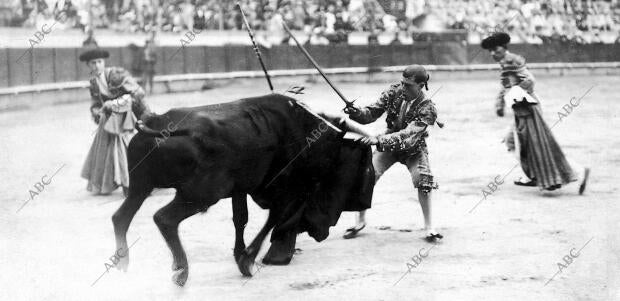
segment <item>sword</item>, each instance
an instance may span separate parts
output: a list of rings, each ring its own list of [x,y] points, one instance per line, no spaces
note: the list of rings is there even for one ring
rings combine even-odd
[[[354,101],[348,101],[346,98],[339,90],[329,79],[322,70],[314,59],[310,55],[307,51],[299,42],[292,33],[284,21],[282,24],[285,30],[289,35],[293,39],[297,46],[311,63],[318,71],[320,74],[344,102],[346,107],[353,107]]]
[[[270,89],[273,94],[273,85],[272,85],[270,77],[262,59],[259,49],[255,41],[253,33],[251,29],[244,13],[239,2],[238,1],[236,5],[240,12],[242,16],[243,22],[244,23],[250,37],[255,53],[264,72],[270,88]]]

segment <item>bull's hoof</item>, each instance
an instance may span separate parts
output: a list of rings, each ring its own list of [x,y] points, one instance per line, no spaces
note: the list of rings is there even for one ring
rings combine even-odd
[[[252,276],[252,269],[256,255],[256,254],[253,255],[245,251],[240,254],[239,260],[238,258],[237,263],[237,265],[239,269],[243,276],[250,277]]]
[[[187,280],[188,276],[188,270],[187,268],[184,268],[174,271],[172,278],[173,283],[177,285],[178,286],[183,287],[185,284]]]
[[[292,256],[272,257],[267,257],[267,256],[263,258],[262,263],[268,265],[288,265],[292,259]]]
[[[277,240],[273,241],[267,253],[262,261],[263,264],[272,265],[288,265],[292,259],[295,252],[295,241],[296,235],[290,236],[284,240]]]
[[[244,246],[243,248],[239,249],[234,249],[233,255],[234,255],[235,262],[238,262],[241,256],[242,255],[245,248]]]

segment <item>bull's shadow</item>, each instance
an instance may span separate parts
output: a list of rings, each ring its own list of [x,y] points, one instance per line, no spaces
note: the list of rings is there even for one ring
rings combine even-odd
[[[234,257],[242,274],[251,277],[251,267],[268,232],[273,229],[271,239],[272,245],[262,262],[270,264],[289,264],[294,252],[296,234],[306,232],[318,242],[325,239],[343,211],[357,211],[369,208],[374,184],[374,175],[370,147],[357,145],[343,138],[346,130],[365,134],[360,126],[349,120],[316,114],[294,99],[280,94],[271,94],[217,105],[173,109],[162,115],[152,115],[137,125],[139,132],[130,142],[128,150],[128,165],[130,169],[130,184],[127,198],[112,217],[117,248],[128,252],[126,234],[131,221],[144,201],[154,188],[176,188],[176,194],[173,200],[155,213],[154,220],[172,253],[173,259],[173,282],[182,287],[186,283],[188,275],[187,258],[178,236],[178,226],[181,221],[197,213],[204,211],[221,199],[231,197],[235,230]],[[247,249],[243,239],[244,229],[248,219],[247,202],[248,193],[261,208],[270,210],[267,221]],[[127,270],[129,255],[119,261],[118,268]]]

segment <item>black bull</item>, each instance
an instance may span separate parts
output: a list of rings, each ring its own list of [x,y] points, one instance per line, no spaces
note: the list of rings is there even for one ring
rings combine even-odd
[[[234,222],[236,231],[234,254],[240,271],[247,276],[251,276],[250,269],[268,232],[273,228],[271,237],[272,245],[264,261],[275,264],[287,264],[293,256],[296,233],[306,232],[317,241],[323,241],[329,234],[329,227],[335,225],[342,211],[357,211],[369,208],[374,184],[374,173],[369,147],[357,145],[343,138],[344,132],[355,127],[350,121],[316,115],[292,98],[277,94],[273,94],[221,104],[189,108],[173,109],[162,115],[153,115],[145,118],[144,124],[138,126],[139,132],[130,142],[128,150],[128,161],[130,172],[130,184],[127,198],[112,217],[116,239],[117,249],[128,251],[126,236],[131,221],[142,204],[154,188],[176,188],[175,199],[155,213],[154,220],[173,255],[173,281],[178,285],[184,285],[188,276],[188,263],[178,235],[178,226],[181,221],[197,213],[205,211],[222,198],[232,197]],[[243,232],[248,219],[246,197],[248,193],[262,209],[269,209],[268,219],[248,248],[244,247]],[[127,270],[128,254],[117,264],[120,269]]]

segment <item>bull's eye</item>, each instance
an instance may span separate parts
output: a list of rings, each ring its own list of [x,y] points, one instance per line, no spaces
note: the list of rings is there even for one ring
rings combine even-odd
[[[288,102],[291,107],[294,107],[294,103],[290,100]]]

